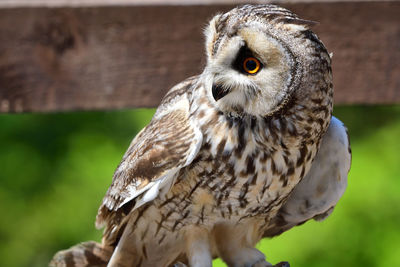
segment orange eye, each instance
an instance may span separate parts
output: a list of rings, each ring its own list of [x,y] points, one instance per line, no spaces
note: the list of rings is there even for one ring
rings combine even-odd
[[[243,62],[243,70],[248,73],[251,74],[255,74],[260,70],[261,64],[259,60],[253,57],[247,57]]]

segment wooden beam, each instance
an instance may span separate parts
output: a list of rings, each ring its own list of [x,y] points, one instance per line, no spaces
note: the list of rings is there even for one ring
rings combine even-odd
[[[78,7],[121,6],[137,6],[160,5],[194,5],[227,4],[233,5],[250,3],[256,3],[263,4],[272,2],[281,4],[284,3],[291,3],[324,2],[355,2],[360,0],[286,0],[254,0],[250,1],[246,0],[0,0],[0,7],[12,8],[19,7]],[[373,0],[363,0],[366,1],[375,1]]]
[[[233,5],[166,6],[110,6],[104,7],[54,8],[0,8],[0,112],[46,112],[76,110],[116,109],[138,107],[155,107],[169,88],[189,76],[200,73],[205,63],[202,29],[214,14],[232,9]],[[282,4],[302,17],[321,22],[315,29],[329,50],[334,53],[335,102],[342,104],[352,104],[356,103],[375,104],[400,103],[400,2],[381,2],[309,3],[288,3]]]

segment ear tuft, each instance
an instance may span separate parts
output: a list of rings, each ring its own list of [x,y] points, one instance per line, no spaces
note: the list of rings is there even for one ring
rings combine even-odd
[[[281,21],[287,24],[291,24],[305,27],[305,28],[309,29],[319,24],[319,22],[308,20],[297,18],[285,18],[281,20]]]
[[[308,30],[316,25],[320,24],[318,23],[320,22],[310,20],[295,18],[286,18],[288,17],[278,20],[288,25],[292,25],[299,26],[303,28]]]
[[[208,57],[211,57],[212,54],[213,44],[215,42],[217,35],[217,24],[222,14],[216,14],[212,19],[205,29],[204,32],[206,39],[206,50]]]

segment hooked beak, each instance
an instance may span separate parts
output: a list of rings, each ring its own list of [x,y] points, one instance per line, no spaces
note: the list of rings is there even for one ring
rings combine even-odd
[[[222,86],[215,84],[213,84],[212,87],[212,92],[213,98],[217,101],[227,95],[230,91],[230,89],[223,88]]]

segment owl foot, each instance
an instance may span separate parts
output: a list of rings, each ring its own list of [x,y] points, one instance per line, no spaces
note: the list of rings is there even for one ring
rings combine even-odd
[[[290,266],[289,262],[280,262],[277,264],[273,266],[275,267],[290,267]]]
[[[171,267],[187,267],[187,265],[181,262],[177,262]]]
[[[272,264],[271,264],[266,261],[265,262],[265,257],[263,253],[258,250],[254,248],[241,248],[240,250],[233,252],[229,255],[225,255],[225,259],[224,259],[228,265],[228,266],[237,267],[272,267]]]
[[[279,262],[278,264],[274,265],[272,265],[264,260],[265,261],[258,262],[251,266],[254,267],[290,267],[290,264],[287,262]]]
[[[271,264],[268,262],[264,260],[260,261],[250,266],[253,267],[273,267],[272,264]]]

